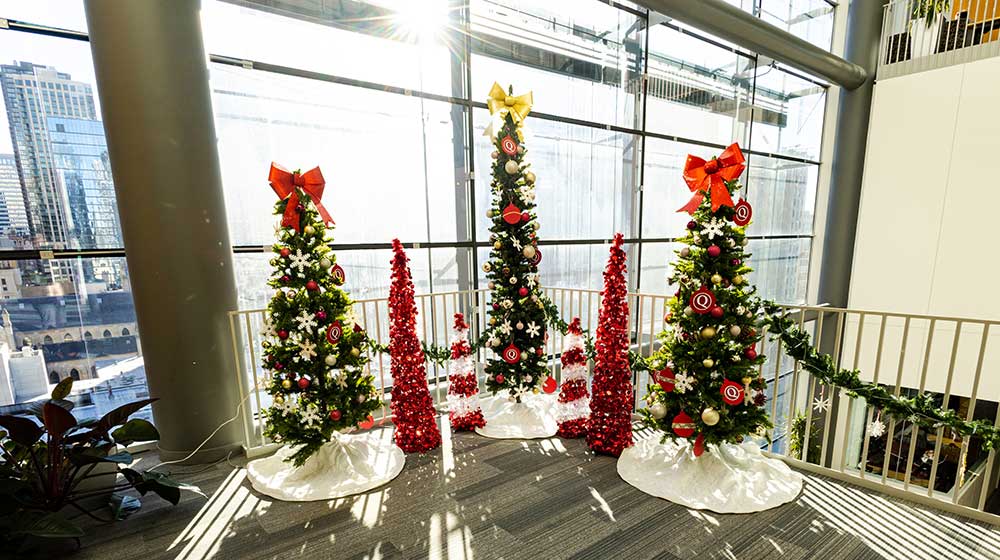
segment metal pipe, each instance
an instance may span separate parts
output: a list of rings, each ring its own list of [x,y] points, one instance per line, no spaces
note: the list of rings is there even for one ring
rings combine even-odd
[[[702,0],[695,2],[688,0],[636,0],[638,4],[702,30],[718,37],[812,75],[818,76],[851,90],[861,87],[872,73],[859,65],[839,57],[722,0]],[[878,8],[881,16],[881,3],[872,1]]]

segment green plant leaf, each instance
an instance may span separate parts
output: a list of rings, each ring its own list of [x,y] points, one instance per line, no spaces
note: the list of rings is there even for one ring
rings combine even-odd
[[[108,433],[114,427],[125,423],[130,415],[142,408],[159,399],[150,397],[149,399],[144,399],[123,405],[105,414],[94,426],[94,431],[101,434]]]
[[[158,440],[160,436],[158,431],[153,424],[144,419],[136,418],[128,421],[123,425],[112,432],[112,436],[117,444],[126,445],[136,441],[154,441]]]
[[[81,537],[85,534],[81,528],[68,520],[58,513],[41,514],[37,513],[26,513],[18,517],[12,529],[12,534],[30,535],[45,538],[70,538]]]
[[[181,490],[194,492],[200,495],[205,496],[198,487],[178,482],[171,478],[166,474],[154,471],[142,472],[143,484],[148,490],[155,493],[164,499],[175,505],[179,504]]]
[[[42,410],[44,427],[51,437],[61,437],[68,430],[76,425],[76,419],[68,410],[50,401],[44,405]]]
[[[0,418],[0,426],[7,430],[9,438],[18,444],[26,446],[31,446],[41,438],[44,432],[41,427],[31,420],[26,418],[8,415],[2,415]]]
[[[73,377],[67,377],[60,381],[53,389],[51,393],[51,399],[56,400],[65,399],[71,393],[73,382]]]

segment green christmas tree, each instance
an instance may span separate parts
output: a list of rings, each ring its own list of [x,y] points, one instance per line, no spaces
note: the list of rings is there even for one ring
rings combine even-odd
[[[647,425],[663,432],[665,439],[693,440],[695,455],[700,455],[708,444],[739,443],[744,437],[770,425],[764,404],[766,384],[757,372],[765,357],[757,354],[759,301],[754,287],[748,285],[747,240],[745,229],[751,218],[751,207],[744,199],[734,205],[730,194],[741,188],[738,179],[746,165],[739,147],[734,143],[718,157],[708,161],[689,155],[683,175],[694,196],[683,209],[692,215],[669,282],[678,287],[675,296],[668,301],[667,327],[660,336],[662,346],[649,362],[655,383],[650,385],[646,408],[641,411]]]
[[[494,83],[488,104],[495,121],[490,130],[495,149],[493,153],[492,206],[486,215],[493,220],[490,239],[493,245],[489,260],[483,265],[492,294],[486,343],[496,354],[485,367],[487,388],[494,393],[504,389],[519,402],[524,395],[538,392],[538,385],[547,377],[545,350],[547,318],[554,315],[549,301],[542,295],[537,265],[541,259],[537,235],[539,225],[535,211],[535,176],[525,158],[526,150],[520,127],[531,108],[532,93],[516,96]]]
[[[370,413],[380,406],[373,376],[363,373],[367,358],[362,352],[367,336],[356,324],[352,314],[352,301],[342,288],[345,275],[328,244],[332,241],[333,223],[320,201],[325,183],[318,167],[303,174],[289,172],[272,163],[270,184],[280,197],[274,212],[282,217],[270,263],[274,270],[268,284],[277,290],[267,308],[263,333],[264,365],[271,373],[268,389],[274,404],[265,411],[266,425],[265,434],[275,440],[299,448],[289,459],[299,467],[337,432],[370,421]]]

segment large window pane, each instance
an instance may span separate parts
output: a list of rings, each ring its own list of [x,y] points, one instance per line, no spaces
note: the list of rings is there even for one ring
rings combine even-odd
[[[826,88],[775,67],[759,71],[756,79],[755,112],[751,146],[756,151],[782,154],[817,161],[819,157],[826,98]]]
[[[639,137],[598,128],[575,125],[528,117],[525,144],[528,150],[526,157],[537,176],[536,191],[537,212],[541,226],[539,237],[547,240],[611,238],[616,231],[628,235],[632,226],[635,200],[634,191]],[[493,146],[489,138],[481,135],[490,121],[487,110],[475,110],[476,223],[478,240],[488,239],[491,221],[485,215],[493,197],[490,190]]]
[[[87,25],[84,10],[84,0],[5,0],[0,7],[0,18],[78,31],[87,31]]]
[[[609,255],[609,244],[583,244],[561,245],[542,245],[538,248],[544,257],[538,266],[542,287],[594,289],[603,289],[603,274]],[[636,256],[635,245],[626,244],[627,258],[627,267],[634,266]],[[490,250],[486,248],[479,248],[479,263],[488,261]],[[479,282],[481,287],[487,287],[488,281],[484,272],[479,268]]]
[[[263,245],[272,241],[276,219],[270,218],[277,198],[266,182],[269,163],[275,161],[291,169],[321,166],[327,183],[323,202],[338,225],[335,234],[336,243],[387,243],[396,236],[405,241],[452,241],[457,239],[456,212],[457,191],[466,189],[464,182],[456,182],[456,165],[463,165],[464,153],[453,148],[453,133],[463,134],[462,113],[451,104],[366,89],[227,66],[212,65],[212,87],[220,156],[232,239],[235,245]]]
[[[750,276],[750,283],[756,286],[761,297],[781,303],[803,303],[806,297],[811,239],[765,239],[761,240],[751,240],[748,249],[752,255],[748,264],[755,270]]]
[[[819,169],[819,165],[762,156],[754,155],[749,158],[749,193],[747,197],[753,206],[753,223],[748,231],[753,236],[772,235],[811,235],[813,231],[813,222]]]
[[[753,60],[726,49],[712,45],[690,35],[659,24],[650,29],[647,95],[647,130],[725,145],[735,141],[744,143],[751,115],[751,90],[755,64]]]
[[[831,46],[834,15],[834,6],[825,0],[761,0],[761,11],[760,16],[763,20],[789,32],[821,48],[829,50]]]
[[[263,62],[444,95],[452,95],[450,71],[453,55],[444,36],[449,23],[449,13],[443,0],[412,2],[408,0],[382,0],[339,2],[273,2],[261,0],[248,0],[237,5],[220,1],[205,1],[203,8],[203,20],[206,48],[209,53]]]
[[[528,90],[534,91],[535,111],[603,123],[636,127],[635,115],[644,39],[638,17],[628,12],[597,1],[562,0],[541,3],[518,0],[475,0],[471,3],[473,43],[472,72],[472,98],[482,102],[495,80],[505,86],[512,84],[516,95]]]
[[[74,412],[78,420],[98,417],[118,406],[148,396],[148,392],[129,280],[124,257],[56,261],[0,261],[0,316],[3,322],[0,337],[0,411],[7,413],[23,413],[32,401],[46,398],[54,384],[67,377],[75,379],[71,400],[76,404]],[[54,266],[73,271],[72,279],[44,285],[34,285],[29,281],[34,271]],[[148,408],[138,416],[150,419]]]

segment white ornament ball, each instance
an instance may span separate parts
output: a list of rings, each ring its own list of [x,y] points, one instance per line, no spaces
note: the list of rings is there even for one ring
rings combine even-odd
[[[505,172],[510,175],[513,175],[517,173],[519,169],[517,162],[513,160],[509,160],[505,163],[504,168]]]
[[[737,325],[734,325],[730,327],[729,331],[731,336],[735,337],[740,335],[742,331],[741,332],[741,328]]]
[[[524,328],[524,326],[523,322],[519,321],[518,321],[515,326],[518,330],[520,330]]]
[[[749,242],[750,241],[746,238],[743,238],[740,243],[743,246],[747,246]]]
[[[484,272],[489,273],[492,269],[492,265],[488,262],[483,264],[482,268]]]
[[[687,247],[683,247],[679,252],[680,257],[685,258],[687,258],[690,254],[690,249]]]
[[[701,418],[704,423],[709,426],[713,426],[717,424],[720,420],[720,416],[718,412],[712,408],[705,408],[701,414]]]
[[[324,360],[326,364],[326,365],[331,366],[335,365],[337,362],[337,358],[336,356],[332,354],[328,354],[325,358]]]
[[[320,264],[322,268],[327,269],[331,267],[332,265],[332,260],[331,262],[329,258],[325,258],[321,259]]]
[[[512,285],[517,283],[517,278],[512,276],[509,280],[509,283],[512,284]]]
[[[528,374],[525,378],[525,380],[527,383],[531,383],[533,380],[533,376],[529,375]]]
[[[527,352],[521,352],[521,353],[520,357],[521,361],[526,361],[528,358],[529,357]]]
[[[536,248],[532,245],[524,246],[523,253],[525,257],[530,259],[535,257],[536,253]]]
[[[653,418],[658,420],[663,418],[666,414],[666,408],[664,404],[658,402],[649,407],[650,412]]]

